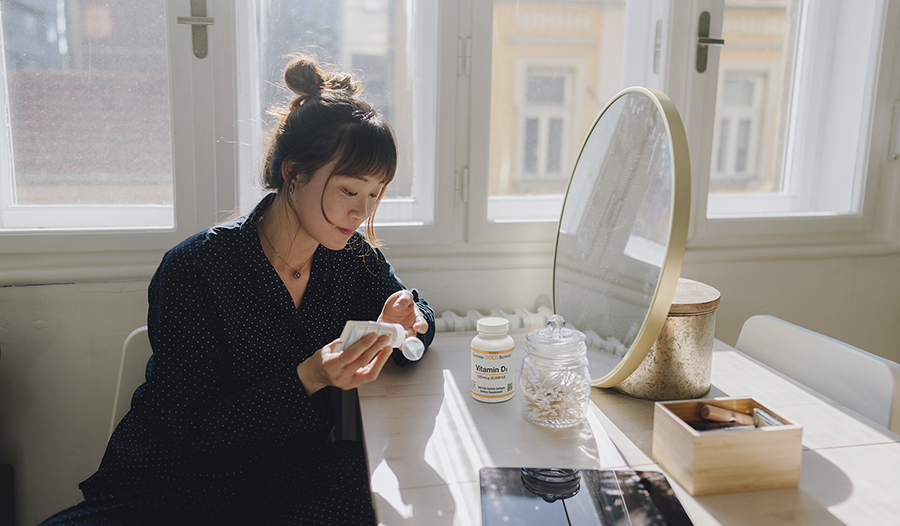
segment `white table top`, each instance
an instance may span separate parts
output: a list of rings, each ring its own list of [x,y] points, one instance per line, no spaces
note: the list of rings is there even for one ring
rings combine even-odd
[[[488,466],[508,467],[549,466],[562,468],[663,470],[651,458],[653,403],[595,387],[586,424],[573,428],[555,431],[531,424],[521,417],[519,393],[507,402],[488,404],[474,400],[470,393],[470,344],[474,332],[438,334],[422,361],[401,368],[388,364],[377,381],[358,388],[375,507],[380,522],[385,525],[481,525],[479,469]],[[668,477],[694,524],[756,525],[801,524],[900,524],[900,436],[784,377],[717,340],[714,355],[710,396],[750,397],[803,427],[801,477],[798,487],[693,497]],[[516,342],[516,367],[521,367],[527,330],[510,331]]]

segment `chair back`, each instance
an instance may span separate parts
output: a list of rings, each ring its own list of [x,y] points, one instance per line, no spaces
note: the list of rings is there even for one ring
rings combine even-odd
[[[883,426],[900,433],[900,364],[891,361],[842,342],[769,315],[760,315],[749,318],[744,324],[735,347],[740,351]]]
[[[146,325],[136,329],[130,333],[124,342],[115,395],[110,431],[110,436],[116,426],[130,409],[131,405],[131,398],[134,392],[145,380],[146,365],[152,353]]]

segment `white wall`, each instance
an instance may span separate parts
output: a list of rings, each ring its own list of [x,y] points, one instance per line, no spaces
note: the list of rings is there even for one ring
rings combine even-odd
[[[122,344],[131,329],[146,324],[147,281],[125,283],[30,286],[0,288],[0,463],[12,464],[15,472],[17,525],[34,525],[61,509],[78,502],[81,496],[76,484],[95,471],[102,456],[108,436]]]

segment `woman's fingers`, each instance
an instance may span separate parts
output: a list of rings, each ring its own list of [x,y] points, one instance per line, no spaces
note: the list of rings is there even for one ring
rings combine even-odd
[[[354,376],[359,381],[358,385],[372,381],[376,379],[387,362],[390,358],[392,353],[392,349],[385,348],[370,362],[357,370]]]
[[[394,323],[400,323],[400,320],[404,319],[415,305],[412,294],[406,290],[401,290],[394,293],[386,300],[379,318],[381,320]]]
[[[407,290],[400,290],[391,295],[386,301],[381,315],[379,321],[402,324],[406,331],[408,337],[427,332],[428,328],[428,324],[414,300],[412,293]]]
[[[413,295],[409,291],[405,290],[401,290],[394,294],[396,298],[393,305],[396,312],[401,313],[407,311],[410,307],[415,306]]]
[[[331,346],[331,351],[324,354],[325,367],[329,380],[329,384],[344,389],[351,389],[359,385],[376,379],[391,353],[389,346],[390,338],[386,335],[378,336],[372,332],[365,335],[351,345],[341,349],[341,343]]]
[[[367,333],[362,337],[351,345],[344,348],[339,358],[340,364],[345,367],[350,367],[356,364],[356,368],[361,367],[371,361],[379,351],[389,345],[390,339],[389,335],[383,335],[379,336],[374,333]]]
[[[367,334],[345,349],[339,338],[326,345],[311,357],[297,366],[297,373],[306,391],[311,395],[323,387],[331,385],[345,390],[354,388],[362,384],[375,380],[392,353],[388,345],[389,337]]]

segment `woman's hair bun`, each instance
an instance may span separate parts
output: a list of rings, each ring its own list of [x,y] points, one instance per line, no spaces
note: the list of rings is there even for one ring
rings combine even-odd
[[[326,74],[327,78],[325,84],[326,88],[330,91],[338,92],[346,94],[348,96],[356,96],[362,92],[362,86],[350,73],[334,72],[334,73]]]
[[[298,54],[293,56],[285,69],[284,76],[285,84],[297,97],[291,105],[291,110],[308,98],[321,96],[324,91],[352,97],[362,92],[362,86],[351,74],[342,72],[326,71],[314,55],[306,54]]]

